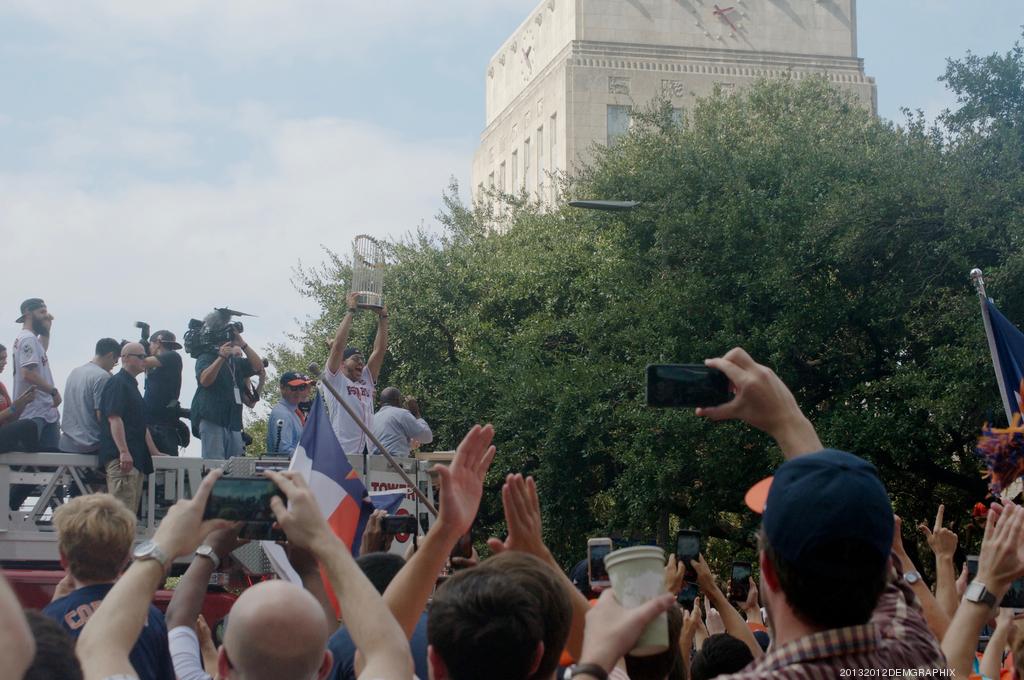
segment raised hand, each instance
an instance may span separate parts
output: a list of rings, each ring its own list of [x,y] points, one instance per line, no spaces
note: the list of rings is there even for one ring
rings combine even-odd
[[[670,554],[665,568],[664,575],[665,583],[667,592],[677,595],[683,589],[685,582],[685,573],[686,569],[685,565],[677,561],[675,554]]]
[[[215,530],[232,526],[231,522],[221,519],[203,520],[203,514],[214,484],[222,475],[222,470],[216,469],[207,474],[191,499],[181,499],[171,507],[153,537],[153,540],[171,559],[192,553],[209,533]]]
[[[542,524],[539,497],[534,479],[530,477],[525,478],[520,474],[509,474],[502,489],[502,498],[508,530],[508,535],[504,542],[494,537],[487,540],[488,545],[495,554],[508,550],[517,550],[529,553],[544,559],[548,551],[542,539]]]
[[[390,541],[388,541],[382,530],[382,520],[387,514],[386,510],[378,509],[372,512],[364,529],[359,554],[363,555],[375,552],[386,552],[389,546]]]
[[[439,475],[440,489],[440,508],[437,521],[448,531],[459,537],[468,532],[476,516],[482,495],[484,479],[496,453],[495,447],[491,445],[494,435],[493,427],[489,424],[483,427],[476,425],[467,433],[458,447],[454,458],[449,466],[437,465],[432,469]]]
[[[698,555],[697,560],[691,560],[690,563],[697,575],[697,582],[703,593],[706,595],[714,590],[718,589],[715,579],[702,555]]]
[[[275,495],[271,500],[271,507],[281,527],[285,532],[289,542],[315,552],[315,548],[321,547],[334,536],[320,510],[315,497],[305,480],[299,473],[289,471],[279,472],[268,470],[263,473],[274,482],[290,503],[290,507],[286,507],[280,496]]]
[[[992,592],[1000,597],[1014,580],[1024,574],[1024,509],[1008,501],[1001,508],[1001,512],[993,512],[997,504],[993,504],[992,510],[988,513],[983,540],[979,554],[977,580],[985,585]]]
[[[648,623],[674,605],[673,597],[667,593],[651,600],[637,607],[627,609],[622,606],[615,597],[613,591],[609,589],[603,592],[596,605],[587,613],[583,648],[581,656],[581,663],[596,663],[608,671],[632,648]]]
[[[925,537],[929,546],[937,558],[953,558],[958,542],[958,536],[952,531],[943,527],[944,505],[940,504],[936,516],[934,526],[930,531],[926,524],[920,524],[918,528]]]

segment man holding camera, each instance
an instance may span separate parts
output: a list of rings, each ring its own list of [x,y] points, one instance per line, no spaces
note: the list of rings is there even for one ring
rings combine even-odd
[[[337,330],[327,362],[326,378],[336,389],[342,398],[372,431],[375,385],[387,350],[388,336],[388,315],[386,307],[377,308],[378,326],[373,349],[368,361],[364,363],[363,354],[359,349],[347,346],[352,324],[357,308],[357,293],[351,293],[346,297],[347,311]],[[332,425],[344,452],[348,454],[358,454],[368,450],[368,442],[365,433],[340,405],[332,405],[329,412]]]
[[[198,423],[198,433],[202,443],[202,458],[223,459],[244,455],[244,445],[242,437],[242,416],[243,396],[248,377],[259,373],[263,366],[261,358],[236,330],[231,330],[232,339],[222,344],[214,351],[206,351],[198,356],[196,362],[197,387],[191,406],[191,417],[194,429]]]
[[[24,407],[19,418],[34,421],[38,431],[38,448],[42,451],[58,451],[60,432],[58,407],[61,402],[61,395],[54,382],[47,355],[53,318],[49,313],[45,302],[39,298],[29,298],[20,305],[21,316],[15,321],[24,325],[13,344],[14,366],[14,400],[18,400],[30,387],[35,387],[35,398]]]
[[[179,400],[181,387],[182,359],[176,350],[183,348],[171,331],[161,330],[152,334],[149,339],[149,355],[145,360],[146,373],[144,398],[146,424],[155,443],[160,450],[171,455],[178,455]]]
[[[397,457],[408,457],[412,448],[432,442],[433,435],[430,427],[421,416],[417,401],[412,397],[404,398],[398,388],[392,386],[384,389],[381,394],[382,407],[375,415],[372,429],[375,437],[381,442],[390,454]],[[374,447],[374,453],[380,456],[380,451]]]
[[[289,371],[282,374],[279,381],[280,385],[281,397],[270,413],[267,432],[267,454],[272,455],[291,455],[299,442],[307,415],[299,405],[309,400],[310,388],[314,381],[304,374]]]

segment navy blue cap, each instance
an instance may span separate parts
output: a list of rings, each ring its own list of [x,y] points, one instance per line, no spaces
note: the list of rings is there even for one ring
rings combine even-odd
[[[816,453],[800,456],[785,463],[777,469],[769,489],[763,515],[763,527],[766,538],[774,552],[800,571],[807,569],[836,569],[842,571],[845,566],[820,548],[827,543],[856,541],[865,548],[868,561],[876,557],[880,569],[891,554],[894,526],[893,511],[889,497],[875,467],[860,457],[839,450],[827,449]]]
[[[345,349],[343,353],[343,360],[347,360],[352,356],[358,354],[361,356],[362,352],[358,349],[350,346]]]

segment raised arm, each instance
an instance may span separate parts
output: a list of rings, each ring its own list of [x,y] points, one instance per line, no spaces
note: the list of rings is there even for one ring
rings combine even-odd
[[[201,386],[207,388],[213,385],[220,371],[235,353],[234,347],[231,342],[225,342],[218,349],[218,356],[206,367],[198,374],[198,381]]]
[[[271,478],[288,498],[289,507],[276,495],[271,502],[273,511],[290,542],[313,552],[327,574],[341,609],[345,614],[345,623],[353,641],[365,660],[365,670],[358,676],[369,678],[407,678],[413,675],[413,664],[406,637],[379,594],[354,561],[347,546],[331,531],[320,511],[312,492],[299,473],[267,471],[266,475]]]
[[[145,623],[153,595],[166,576],[166,568],[154,558],[134,562],[116,583],[84,627],[76,645],[76,653],[81,662],[86,680],[99,680],[117,675],[136,676],[129,658],[129,654]],[[211,530],[225,527],[228,523],[223,520],[202,520],[202,514],[214,483],[221,475],[221,470],[214,470],[206,476],[192,499],[178,501],[161,522],[152,540],[166,556],[168,567],[174,559],[191,553]]]
[[[925,620],[929,628],[938,640],[942,640],[949,626],[950,620],[921,576],[920,572],[914,564],[903,546],[901,533],[902,523],[899,516],[894,516],[894,530],[893,555],[899,560],[901,573],[905,575],[911,573],[915,574],[917,578],[912,580],[904,579],[914,593],[920,603]]]
[[[978,572],[972,585],[982,585],[993,597],[996,604],[1002,599],[1014,579],[1024,575],[1024,562],[1020,553],[1024,539],[1024,510],[1009,502],[1005,507],[993,504],[987,516],[985,530],[978,562]],[[981,630],[993,613],[993,606],[980,602],[971,602],[965,594],[941,643],[942,650],[957,677],[967,678],[971,673],[975,651]]]
[[[696,408],[696,414],[714,420],[737,419],[765,432],[775,439],[787,460],[809,453],[820,451],[823,447],[812,425],[800,409],[791,391],[771,369],[754,361],[743,348],[734,348],[721,358],[707,359],[705,365],[721,370],[730,380],[734,394],[733,400],[719,406]]]
[[[502,498],[509,535],[504,542],[496,538],[489,538],[488,545],[495,554],[507,550],[518,550],[534,555],[549,565],[556,573],[570,597],[573,610],[572,622],[566,646],[572,658],[579,659],[583,645],[584,627],[590,607],[586,599],[572,583],[543,541],[540,505],[536,485],[532,477],[518,475],[508,475],[502,490]]]
[[[236,334],[232,343],[241,349],[244,354],[254,375],[264,372],[264,368],[262,359],[254,349],[244,340],[240,334]]]
[[[196,555],[174,589],[174,593],[165,613],[166,622],[168,630],[181,626],[193,627],[201,611],[211,576],[217,568],[212,559]],[[219,561],[223,562],[239,543],[237,539],[241,526],[216,531],[210,534],[206,541],[207,545],[211,546]]]
[[[0,571],[0,659],[3,659],[4,670],[0,674],[9,673],[11,678],[20,678],[32,663],[35,655],[35,641],[16,595]]]
[[[1010,634],[1010,630],[1013,626],[1013,608],[1000,608],[996,621],[996,627],[992,634],[984,653],[979,669],[982,678],[1001,678],[1000,672],[1003,659],[1003,653],[1006,649]]]
[[[925,536],[928,544],[935,556],[936,568],[935,598],[948,619],[952,618],[956,611],[958,599],[956,588],[956,573],[954,563],[954,555],[958,542],[957,534],[943,526],[944,505],[939,504],[934,526],[931,530],[924,524],[919,525],[919,529]]]
[[[347,345],[355,313],[357,309],[356,302],[357,294],[353,292],[346,296],[347,311],[337,329],[335,337],[332,343],[327,363],[327,368],[330,374],[336,374],[339,370],[343,362],[343,358],[344,350]]]
[[[378,326],[373,348],[370,356],[367,362],[367,366],[375,382],[377,381],[384,358],[387,350],[389,334],[389,317],[386,305],[377,311],[378,315]]]
[[[698,555],[698,559],[690,562],[697,574],[698,583],[707,600],[709,611],[712,606],[718,611],[724,625],[726,633],[746,644],[755,659],[762,657],[764,653],[749,627],[718,586],[707,564],[702,555]]]
[[[491,444],[494,434],[493,427],[476,425],[466,435],[458,447],[450,466],[435,465],[440,481],[440,506],[438,518],[411,558],[390,583],[384,594],[384,600],[407,636],[411,636],[433,590],[438,575],[459,538],[469,530],[477,514],[483,490],[483,481],[495,455],[495,449]]]

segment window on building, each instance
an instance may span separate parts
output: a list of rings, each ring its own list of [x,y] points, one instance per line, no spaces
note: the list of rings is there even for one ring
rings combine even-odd
[[[543,126],[537,128],[536,133],[536,162],[537,184],[537,192],[539,196],[542,193],[545,179],[546,179],[544,168],[544,143]]]
[[[683,120],[683,109],[679,107],[672,107],[672,119],[673,123],[677,125],[681,125]]]
[[[531,157],[531,141],[529,137],[524,141],[523,152],[523,181],[525,186],[529,189],[533,188],[530,175]]]
[[[550,138],[549,147],[550,151],[549,156],[549,172],[555,173],[559,170],[558,131],[557,123],[558,123],[557,112],[550,116],[548,129]],[[554,203],[556,196],[556,182],[552,180],[549,185],[550,195],[550,201]]]
[[[629,129],[631,115],[629,106],[617,105],[607,105],[607,145],[611,146],[627,133]]]
[[[492,171],[493,172],[489,173],[488,180],[488,188],[490,189],[494,189],[495,185],[495,173]]]
[[[507,192],[506,177],[506,163],[502,161],[499,167],[499,190],[503,192]]]
[[[520,188],[518,170],[519,167],[518,150],[512,152],[511,163],[511,187],[510,191],[513,193],[518,193]]]

